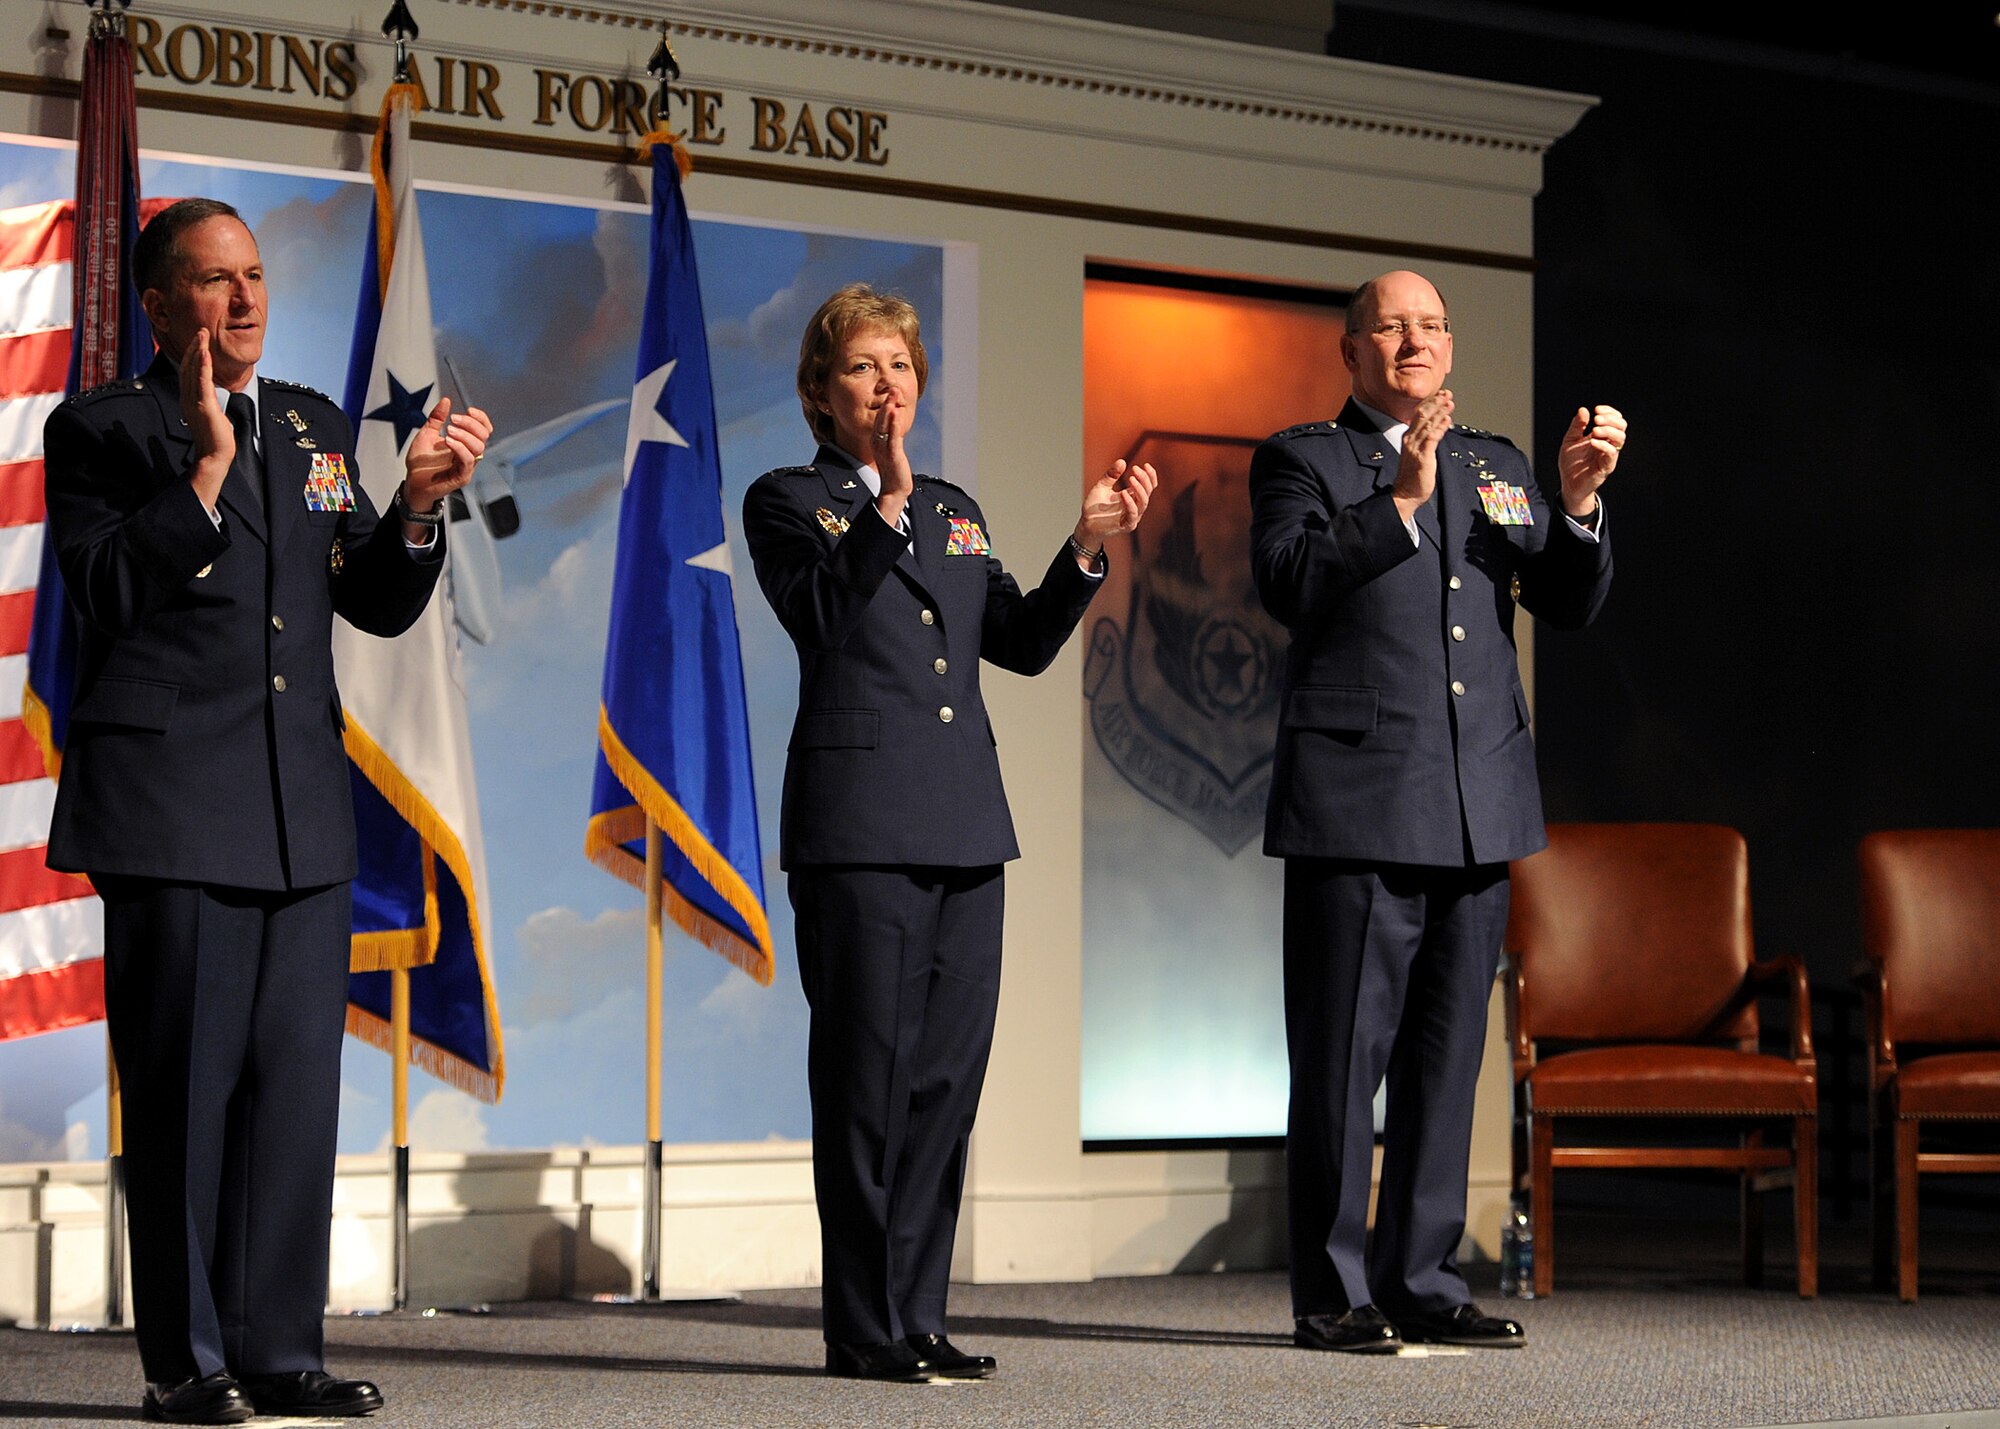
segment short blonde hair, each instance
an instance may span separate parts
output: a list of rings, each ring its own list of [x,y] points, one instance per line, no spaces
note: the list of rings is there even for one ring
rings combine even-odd
[[[845,285],[824,301],[808,323],[801,341],[796,384],[804,415],[815,438],[826,444],[835,441],[833,418],[820,407],[833,366],[844,344],[859,331],[878,329],[893,333],[909,348],[920,396],[927,385],[928,359],[921,340],[919,315],[913,305],[899,296],[877,292],[869,284],[857,282]]]

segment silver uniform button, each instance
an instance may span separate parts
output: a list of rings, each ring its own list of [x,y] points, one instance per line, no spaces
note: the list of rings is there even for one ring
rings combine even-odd
[[[948,706],[944,706],[939,711],[939,717],[942,722],[947,724],[953,721],[954,715],[952,708]]]
[[[946,659],[939,657],[933,661],[933,669],[938,675],[943,675],[947,672],[948,666]]]
[[[1451,691],[1456,696],[1463,696],[1466,692],[1466,688],[1463,682],[1454,680],[1451,685]]]
[[[1455,625],[1451,629],[1451,635],[1454,641],[1464,641],[1466,637],[1466,633],[1464,627]]]
[[[1450,589],[1454,591],[1458,590],[1462,588],[1462,581],[1460,577],[1454,575],[1450,577],[1448,584]]]
[[[285,678],[281,675],[273,676],[272,684],[275,691],[279,693],[285,692],[287,685]]]
[[[285,626],[283,617],[275,614],[271,618],[271,624],[274,630],[280,632],[284,630]]]
[[[920,619],[923,624],[927,626],[933,625],[935,621],[934,613],[930,609],[926,608],[921,610],[920,615]]]

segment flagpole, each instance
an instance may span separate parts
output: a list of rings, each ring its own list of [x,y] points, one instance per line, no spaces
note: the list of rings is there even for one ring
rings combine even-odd
[[[410,975],[407,969],[397,968],[390,972],[391,996],[391,1024],[393,1161],[392,1176],[392,1308],[400,1312],[409,1304],[409,1154],[408,1109],[410,1041]]]
[[[114,1053],[107,1032],[106,1043],[107,1071],[107,1140],[105,1222],[105,1328],[121,1327],[124,1320],[123,1290],[125,1275],[125,1183],[123,1168],[122,1088]]]
[[[664,923],[669,914],[692,935],[736,960],[758,982],[769,983],[769,933],[764,919],[740,660],[733,627],[733,596],[704,579],[719,560],[726,579],[727,537],[720,507],[721,475],[710,444],[683,440],[661,409],[668,379],[678,370],[687,397],[675,420],[716,424],[689,227],[677,180],[687,169],[685,150],[665,127],[670,81],[681,72],[663,34],[646,71],[659,81],[658,126],[646,136],[639,157],[653,169],[653,238],[630,421],[591,817],[584,836],[587,857],[644,890],[646,923],[646,1150],[641,1193],[638,1295],[591,1295],[598,1303],[657,1304],[670,1300],[736,1298],[730,1293],[662,1291]],[[657,658],[649,633],[678,628],[675,591],[702,592],[703,621],[723,618],[696,643],[706,653],[677,673],[712,706],[706,722],[723,733],[721,747],[711,749],[723,786],[693,814],[680,806],[677,779],[656,747],[636,748],[623,738],[620,722],[630,713],[638,744],[650,746],[663,711],[631,708],[648,700],[625,676],[627,647],[645,646],[647,662]],[[676,566],[703,568],[660,587],[632,589],[631,572],[669,554],[646,545],[669,527],[688,547],[671,552]],[[666,475],[666,453],[674,448],[704,449],[697,480]],[[644,867],[635,859],[633,814],[644,817]],[[680,497],[712,482],[714,508]],[[674,888],[668,891],[667,838],[675,841]],[[717,803],[726,806],[714,828],[705,826]]]
[[[649,816],[646,821],[646,1097],[647,1145],[642,1204],[642,1299],[649,1302],[660,1300],[661,1214],[663,1156],[661,1103],[664,981],[663,918],[664,851],[660,827]]]
[[[663,973],[664,855],[662,831],[650,813],[646,816],[645,869],[647,975],[646,989],[647,1067],[647,1147],[643,1186],[642,1229],[642,1300],[652,1303],[660,1299],[660,1280],[663,1152],[661,1104],[664,983]],[[682,73],[663,24],[660,40],[646,67],[649,75],[658,81],[659,124],[665,126],[669,100],[668,85]]]

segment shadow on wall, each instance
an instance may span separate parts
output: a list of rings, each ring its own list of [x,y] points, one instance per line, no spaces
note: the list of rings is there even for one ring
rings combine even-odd
[[[637,1207],[601,1208],[583,1199],[556,1207],[548,1206],[544,1180],[549,1174],[576,1175],[581,1168],[525,1158],[513,1159],[505,1170],[467,1170],[450,1177],[446,1196],[416,1198],[425,1177],[414,1175],[410,1259],[410,1300],[421,1307],[633,1293],[637,1282],[636,1266],[617,1246],[637,1243]]]
[[[1233,1150],[1227,1153],[1224,1175],[1231,1188],[1223,1218],[1202,1235],[1173,1266],[1174,1273],[1206,1273],[1282,1267],[1287,1263],[1286,1222],[1282,1151],[1256,1150]]]

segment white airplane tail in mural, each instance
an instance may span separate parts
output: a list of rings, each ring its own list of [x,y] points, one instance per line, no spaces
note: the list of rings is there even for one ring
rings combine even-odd
[[[630,399],[618,397],[579,408],[492,443],[469,486],[450,499],[449,573],[456,623],[465,637],[481,645],[490,644],[498,630],[502,607],[502,580],[496,542],[519,533],[522,518],[514,493],[517,478],[527,474],[522,469],[577,432],[616,412],[624,414]]]

